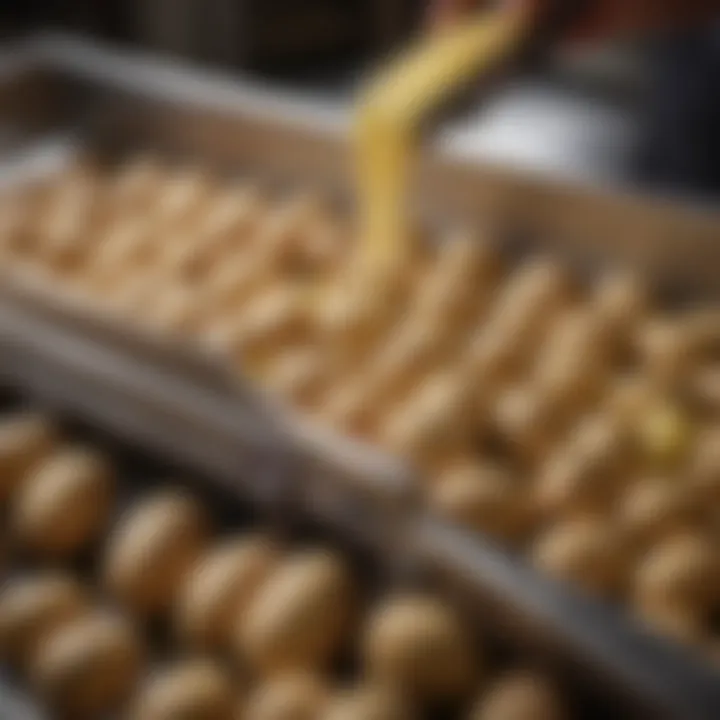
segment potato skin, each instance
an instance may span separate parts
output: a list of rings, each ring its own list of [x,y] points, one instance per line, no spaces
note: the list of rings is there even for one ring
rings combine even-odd
[[[260,686],[253,694],[237,716],[246,720],[318,720],[328,701],[328,692],[323,683],[314,676],[301,673],[292,673],[277,677]]]
[[[107,589],[127,607],[137,613],[152,615],[169,609],[184,578],[204,548],[208,531],[208,521],[202,508],[195,499],[178,491],[166,490],[140,501],[128,510],[114,529],[106,551],[104,567],[104,583]]]
[[[84,718],[93,718],[116,707],[129,696],[142,666],[143,649],[132,625],[120,616],[104,611],[97,611],[65,625],[50,635],[39,645],[30,665],[30,677],[32,685],[47,702],[62,715]]]
[[[29,415],[15,416],[0,422],[0,504],[4,503],[19,486],[28,472],[54,449],[57,443],[57,431],[49,420],[41,416]]]
[[[454,699],[463,696],[470,688],[479,670],[472,652],[467,634],[460,621],[451,610],[432,597],[408,596],[393,599],[376,609],[369,619],[364,631],[362,643],[362,653],[367,676],[375,683],[393,688],[410,697],[418,696],[430,699]]]
[[[143,684],[133,702],[130,717],[134,720],[192,720],[196,718],[204,720],[233,720],[236,702],[233,683],[228,674],[215,662],[202,660],[187,661],[160,671]]]
[[[188,645],[202,649],[222,647],[226,645],[237,617],[244,615],[250,603],[279,561],[278,549],[270,538],[261,536],[247,536],[227,540],[199,558],[183,582],[175,607],[175,622],[178,635]]]
[[[67,623],[79,617],[87,611],[87,599],[82,589],[70,576],[54,573],[48,573],[6,581],[0,594],[0,656],[16,665],[24,665],[40,641],[46,636]]]
[[[262,674],[269,675],[292,671],[307,671],[323,667],[333,658],[345,639],[352,613],[354,589],[351,574],[341,558],[327,551],[319,550],[299,554],[280,565],[265,583],[238,624],[235,635],[237,650]]]
[[[103,533],[109,520],[115,492],[114,473],[105,457],[90,449],[76,447],[62,450],[43,461],[25,481],[15,497],[11,509],[12,530],[19,544],[34,554],[53,559],[70,557],[83,551]]]

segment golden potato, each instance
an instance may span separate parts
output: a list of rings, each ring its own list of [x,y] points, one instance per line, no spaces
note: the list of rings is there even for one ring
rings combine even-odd
[[[328,691],[322,682],[313,675],[287,674],[268,681],[260,686],[253,694],[238,716],[246,720],[318,720],[328,700]]]
[[[95,451],[80,447],[72,447],[57,452],[40,464],[25,481],[13,501],[11,512],[12,530],[19,543],[37,555],[54,558],[67,557],[84,550],[100,536],[106,528],[112,509],[115,487],[114,473],[106,458]]]
[[[0,656],[14,664],[24,664],[36,648],[39,641],[66,623],[79,617],[87,611],[88,603],[84,590],[69,576],[52,573],[45,573],[37,575],[6,580],[0,593]]]
[[[515,671],[497,680],[481,698],[470,714],[471,720],[565,720],[570,714],[558,691],[550,681],[540,675],[529,672]]]
[[[450,609],[434,598],[423,596],[407,596],[392,599],[377,607],[370,615],[362,637],[362,655],[367,675],[372,681],[412,697],[419,696],[430,700],[459,698],[463,696],[477,679],[478,667],[471,648],[469,636],[460,619]]]
[[[270,576],[255,596],[246,613],[239,617],[235,636],[239,654],[264,675],[269,675],[298,670],[311,670],[322,667],[332,660],[346,638],[353,609],[353,584],[350,571],[340,557],[325,551],[313,551],[299,554],[284,561]]]
[[[134,720],[192,720],[196,719],[209,720],[233,720],[237,701],[233,681],[224,669],[215,662],[202,659],[187,661],[161,670],[148,678],[141,686],[131,705],[130,717]]]
[[[279,561],[278,549],[270,538],[261,536],[247,536],[225,541],[199,558],[184,580],[176,604],[175,620],[178,633],[182,639],[193,647],[206,648],[216,648],[227,645],[232,628],[238,617],[244,615],[251,602]]]
[[[481,532],[502,540],[514,540],[523,531],[528,515],[524,500],[524,494],[510,474],[500,467],[468,461],[464,464],[454,465],[436,479],[429,495],[430,507],[440,515],[458,524]]]
[[[536,567],[556,578],[567,581],[590,593],[603,597],[615,597],[624,589],[630,559],[612,523],[606,520],[587,518],[577,518],[558,523],[537,540],[532,551],[532,558]]]
[[[330,701],[324,712],[319,716],[321,720],[409,720],[416,716],[411,711],[408,703],[389,690],[369,686],[356,688],[341,693]]]
[[[684,532],[667,538],[653,548],[638,566],[633,581],[635,602],[640,609],[660,607],[680,610],[703,618],[718,600],[719,563],[714,543],[699,533]]]
[[[48,418],[34,415],[11,416],[0,422],[0,503],[4,502],[17,488],[28,472],[55,449],[58,439],[56,429]]]
[[[203,509],[195,499],[179,491],[167,490],[141,500],[127,511],[113,530],[105,555],[103,582],[107,589],[130,609],[145,614],[155,614],[169,608],[186,575],[206,545],[208,534],[208,520]]]
[[[63,625],[40,643],[30,665],[30,676],[32,685],[54,710],[64,716],[94,718],[114,709],[129,696],[139,675],[143,661],[143,649],[133,627],[121,617],[107,612],[98,611]]]

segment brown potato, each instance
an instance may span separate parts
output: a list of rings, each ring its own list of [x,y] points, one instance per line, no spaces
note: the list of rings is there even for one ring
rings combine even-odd
[[[698,519],[691,502],[691,497],[685,488],[675,479],[671,480],[655,477],[647,477],[629,487],[622,497],[619,512],[619,522],[621,530],[631,543],[640,547],[646,547],[662,538],[693,526]]]
[[[384,687],[390,687],[410,697],[419,696],[429,700],[454,699],[463,696],[477,679],[478,669],[470,644],[468,634],[461,621],[450,609],[434,598],[422,596],[408,596],[391,599],[374,610],[367,621],[362,640],[362,654],[368,678]]]
[[[244,615],[253,599],[277,564],[279,557],[278,551],[271,538],[260,536],[248,536],[226,541],[199,558],[183,582],[177,599],[175,616],[177,631],[181,638],[193,647],[204,648],[222,647],[228,643],[232,628],[238,617]]]
[[[205,546],[208,534],[208,521],[203,509],[195,499],[179,491],[166,490],[142,500],[127,511],[114,529],[106,550],[103,581],[109,591],[130,609],[143,614],[155,614],[169,608],[183,580]]]
[[[554,315],[567,304],[569,295],[568,281],[561,267],[555,263],[535,261],[516,271],[500,291],[490,312],[489,320],[470,347],[469,356],[478,376],[485,378],[488,383],[505,382],[513,378],[545,332]]]
[[[557,524],[536,542],[532,552],[532,559],[537,567],[558,579],[567,581],[592,594],[604,597],[615,597],[623,590],[627,577],[629,559],[620,539],[616,528],[606,520],[587,518],[566,520]]]
[[[508,472],[497,466],[468,461],[464,464],[453,466],[437,478],[430,492],[430,505],[439,515],[459,524],[487,534],[495,538],[510,541],[517,538],[525,528],[527,514],[522,491]]]
[[[30,666],[30,677],[33,686],[48,703],[63,716],[94,718],[115,708],[130,695],[141,668],[143,660],[143,649],[133,627],[121,617],[105,612],[98,611],[64,625],[42,641],[38,647]]]
[[[300,554],[286,560],[273,572],[257,594],[244,615],[239,617],[235,636],[239,654],[247,658],[250,664],[266,676],[289,671],[310,670],[323,667],[332,660],[346,638],[353,607],[353,583],[349,569],[339,557],[326,551],[314,551]]]
[[[55,449],[58,439],[56,430],[48,418],[34,415],[11,416],[0,423],[0,503],[4,503],[17,488],[28,472]]]
[[[255,691],[239,715],[244,720],[318,720],[328,700],[328,692],[323,683],[314,676],[299,674],[282,675],[263,684]]]
[[[102,534],[109,520],[114,498],[114,473],[106,458],[93,450],[75,447],[58,451],[40,464],[26,480],[13,501],[11,520],[13,532],[19,543],[34,553],[51,558],[67,557],[84,550]]]
[[[653,548],[638,567],[634,579],[634,598],[638,608],[674,608],[703,618],[718,600],[718,580],[720,576],[719,563],[713,542],[699,533],[685,532],[667,538]]]
[[[236,697],[234,683],[221,666],[214,662],[203,659],[187,661],[163,669],[146,680],[142,685],[131,705],[130,717],[134,720],[208,720],[232,720],[235,716]]]
[[[416,716],[411,711],[408,703],[389,690],[371,686],[355,688],[341,693],[329,703],[327,709],[319,716],[321,720],[409,720]]]
[[[29,657],[34,651],[39,641],[66,623],[79,617],[87,611],[88,603],[84,591],[71,577],[53,573],[47,573],[28,577],[6,580],[0,594],[0,656],[16,665],[24,665]]]
[[[470,715],[471,720],[565,720],[570,714],[557,690],[552,683],[542,676],[534,673],[516,671],[501,678],[493,684],[487,693],[482,696]]]

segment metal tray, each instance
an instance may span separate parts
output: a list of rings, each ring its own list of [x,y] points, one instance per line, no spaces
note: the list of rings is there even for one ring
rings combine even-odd
[[[641,717],[710,718],[720,713],[720,681],[683,650],[645,634],[615,612],[550,583],[494,547],[426,516],[416,501],[410,471],[393,459],[308,426],[226,372],[215,360],[178,345],[135,333],[111,317],[92,313],[74,301],[22,279],[3,276],[0,281],[0,372],[5,382],[122,435],[129,441],[168,454],[277,512],[308,515],[363,544],[399,573],[421,566],[434,568],[486,626],[499,628],[518,645],[529,645],[613,698],[613,708],[627,707]],[[0,173],[8,183],[20,182],[85,148],[112,153],[142,146],[242,171],[280,183],[313,182],[346,194],[350,182],[343,118],[291,98],[280,101],[262,90],[78,43],[43,40],[14,55],[12,71],[0,74],[0,128],[15,140]],[[700,298],[717,297],[720,216],[706,209],[681,207],[656,200],[626,197],[607,189],[570,187],[557,181],[464,162],[449,151],[427,152],[415,197],[432,218],[457,217],[505,223],[526,249],[539,248],[559,253],[583,272],[602,263],[637,267],[666,292]],[[237,471],[250,465],[261,469],[262,477]]]

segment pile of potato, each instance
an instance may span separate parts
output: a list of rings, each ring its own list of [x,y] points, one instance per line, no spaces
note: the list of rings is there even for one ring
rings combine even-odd
[[[109,458],[92,447],[68,443],[47,418],[34,415],[14,415],[0,423],[1,499],[9,548],[0,595],[0,663],[13,669],[59,718],[126,718],[134,720],[395,720],[426,717],[440,708],[445,716],[485,720],[561,720],[572,717],[563,696],[544,675],[520,668],[492,676],[486,655],[454,609],[428,592],[409,591],[377,596],[368,603],[357,571],[342,554],[326,547],[292,547],[271,534],[256,530],[218,536],[207,508],[180,486],[162,486],[120,505],[116,498],[122,482]]]
[[[558,261],[536,256],[510,268],[486,239],[461,232],[441,240],[419,236],[414,255],[392,277],[366,277],[352,246],[349,223],[315,193],[273,198],[251,183],[227,182],[194,167],[170,168],[144,156],[108,171],[84,165],[71,169],[44,186],[8,198],[0,213],[0,253],[4,267],[32,272],[134,322],[186,338],[219,352],[312,418],[404,457],[418,468],[428,502],[438,513],[525,553],[538,567],[604,598],[626,601],[661,629],[696,643],[711,640],[713,619],[720,607],[717,506],[720,493],[720,313],[710,310],[665,311],[636,276],[609,272],[592,283],[579,283]]]

